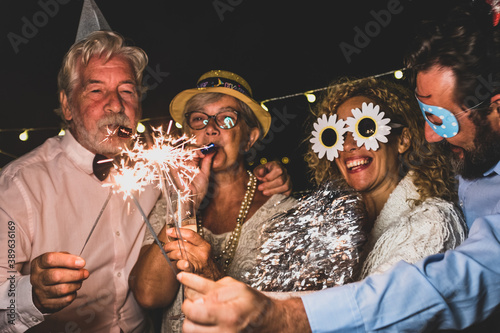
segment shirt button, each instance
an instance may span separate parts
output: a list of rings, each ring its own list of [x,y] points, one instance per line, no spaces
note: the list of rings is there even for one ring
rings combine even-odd
[[[460,201],[460,206],[463,207],[464,205],[463,201]]]
[[[118,272],[117,275],[119,277],[121,277],[121,272]]]
[[[120,319],[121,319],[121,314],[117,314],[117,318]]]
[[[120,232],[118,231],[116,231],[116,235],[119,236],[120,236]]]
[[[35,322],[39,322],[39,321],[36,317],[32,317],[32,321]]]

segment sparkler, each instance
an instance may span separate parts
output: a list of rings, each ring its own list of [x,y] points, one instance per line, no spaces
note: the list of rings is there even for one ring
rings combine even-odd
[[[174,138],[167,133],[163,133],[162,128],[153,129],[153,144],[149,147],[142,143],[136,138],[132,147],[123,149],[121,154],[122,158],[118,167],[112,184],[116,192],[124,193],[124,197],[130,196],[131,192],[142,191],[146,185],[154,184],[163,191],[167,191],[169,187],[182,193],[186,192],[189,185],[198,172],[198,168],[192,163],[196,156],[195,149],[187,149],[187,147],[195,144],[195,137],[190,138],[185,135],[179,138]],[[188,195],[182,195],[183,200],[188,199]]]
[[[156,243],[159,247],[164,257],[174,273],[175,274],[179,273],[178,272],[175,267],[170,260],[158,238],[153,228],[138,201],[135,195],[131,193],[131,196],[145,222],[151,233]]]
[[[183,256],[187,259],[182,237],[179,229],[183,222],[183,206],[190,203],[189,185],[198,172],[198,168],[193,162],[196,156],[195,150],[203,148],[187,149],[196,143],[195,138],[184,135],[177,139],[169,135],[170,125],[166,134],[161,128],[153,129],[153,144],[149,147],[135,139],[132,148],[122,150],[122,158],[113,177],[113,182],[107,186],[113,186],[114,192],[123,193],[125,199],[130,196],[138,208],[146,224],[150,230],[156,242],[160,247],[165,258],[172,268],[176,272],[158,239],[149,221],[139,205],[134,193],[142,192],[146,186],[153,184],[161,190],[167,204],[166,220],[174,219],[174,225],[180,240],[179,248]],[[176,202],[170,197],[172,192],[176,194]],[[175,211],[174,207],[177,207],[177,212],[170,217],[170,213]]]
[[[179,138],[172,138],[169,134],[172,122],[170,122],[167,133],[163,133],[162,129],[153,129],[153,144],[147,148],[137,140],[131,149],[124,149],[121,155],[125,157],[122,161],[114,180],[116,191],[123,192],[125,197],[130,196],[138,208],[156,243],[175,274],[177,274],[176,268],[172,265],[148,219],[142,210],[133,192],[140,191],[146,184],[155,184],[161,191],[167,203],[166,221],[175,220],[174,224],[179,241],[177,242],[183,258],[188,259],[179,227],[196,227],[196,221],[194,211],[185,208],[193,203],[190,194],[189,185],[200,170],[195,164],[196,150],[201,150],[205,155],[217,149],[213,143],[201,148],[189,149],[196,143],[194,138],[190,138],[185,135]],[[169,319],[182,319],[185,315],[181,314],[169,317]],[[182,284],[181,289],[182,300],[184,298],[184,287]],[[175,199],[169,194],[175,194]]]
[[[176,222],[174,225],[179,239],[178,243],[182,256],[187,259],[187,255],[181,233],[180,228],[186,220],[194,221],[194,227],[196,227],[195,213],[191,211],[192,215],[186,214],[185,204],[193,204],[190,196],[189,185],[199,171],[195,162],[196,150],[201,150],[203,154],[208,154],[218,148],[212,143],[205,147],[192,149],[196,142],[194,137],[190,138],[185,135],[179,138],[174,138],[169,135],[173,122],[171,121],[165,134],[161,128],[153,129],[153,144],[149,147],[141,143],[136,136],[130,136],[132,130],[121,126],[113,130],[108,129],[108,136],[102,142],[106,142],[113,134],[122,137],[132,137],[134,143],[131,149],[122,149],[120,163],[114,165],[116,173],[112,173],[112,182],[102,186],[111,186],[110,194],[105,202],[83,247],[82,252],[91,236],[110,198],[112,193],[123,193],[124,199],[131,197],[155,241],[173,272],[177,275],[177,270],[170,260],[159,240],[157,235],[137,199],[136,194],[142,192],[146,186],[155,185],[160,189],[167,203],[166,223],[172,219]],[[172,200],[170,193],[176,193],[176,200]],[[176,205],[177,212],[170,214]],[[181,290],[184,300],[184,285]],[[172,317],[183,318],[183,314]]]
[[[199,171],[193,162],[196,155],[195,150],[205,148],[187,149],[195,145],[195,138],[184,135],[177,139],[169,134],[173,122],[170,122],[167,132],[163,133],[162,128],[153,128],[153,144],[149,147],[139,141],[137,136],[131,136],[132,130],[122,126],[112,129],[108,128],[108,136],[102,141],[104,142],[114,135],[121,137],[131,137],[134,143],[132,148],[123,149],[118,164],[113,165],[116,171],[112,176],[111,182],[102,185],[106,187],[111,187],[110,192],[100,211],[96,220],[81,250],[81,255],[93,233],[113,193],[123,193],[124,200],[128,197],[132,198],[159,248],[175,274],[177,272],[165,252],[158,238],[137,199],[135,194],[144,191],[146,186],[155,185],[161,190],[169,208],[172,213],[177,205],[177,213],[171,217],[167,208],[166,221],[171,219],[178,220],[174,224],[180,240],[179,248],[187,260],[187,255],[183,244],[183,240],[179,229],[182,225],[182,206],[191,201],[188,189],[190,183]],[[176,204],[172,200],[170,192],[177,193]]]
[[[105,201],[97,217],[89,234],[88,235],[86,240],[80,252],[79,256],[81,256],[90,238],[94,231],[96,226],[100,219],[111,197],[112,193],[112,191],[110,190],[106,200]]]
[[[149,147],[140,141],[137,136],[131,136],[131,130],[124,127],[118,127],[112,130],[108,128],[108,135],[103,142],[115,135],[122,137],[129,136],[133,141],[132,148],[122,149],[120,161],[114,164],[115,171],[109,181],[102,186],[111,187],[110,192],[93,226],[81,251],[82,252],[91,237],[100,218],[109,201],[112,193],[123,193],[123,199],[132,198],[155,241],[159,246],[163,255],[172,269],[176,273],[175,269],[164,250],[155,232],[137,199],[136,194],[144,191],[146,186],[154,185],[160,189],[167,203],[166,221],[175,220],[174,224],[179,238],[179,248],[184,257],[187,258],[180,229],[186,216],[184,206],[193,202],[189,194],[189,185],[199,170],[195,162],[196,150],[214,149],[213,144],[200,148],[191,148],[196,146],[195,138],[184,135],[178,138],[174,138],[169,134],[173,123],[170,122],[167,132],[163,132],[162,128],[153,128],[153,143]],[[176,199],[172,200],[171,193],[175,193]],[[187,217],[192,219],[193,215]]]

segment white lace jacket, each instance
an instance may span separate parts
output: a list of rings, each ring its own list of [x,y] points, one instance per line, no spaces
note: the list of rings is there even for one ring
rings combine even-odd
[[[361,279],[373,273],[382,273],[401,260],[411,263],[415,263],[426,256],[444,252],[459,245],[466,238],[466,226],[461,212],[453,203],[437,198],[429,198],[416,207],[412,205],[412,199],[418,199],[419,195],[415,186],[412,181],[411,174],[408,174],[398,185],[389,198],[375,222],[364,251],[368,254],[363,266]]]

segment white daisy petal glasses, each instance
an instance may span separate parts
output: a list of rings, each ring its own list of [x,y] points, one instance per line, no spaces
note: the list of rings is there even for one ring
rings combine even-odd
[[[346,121],[349,131],[352,132],[358,147],[360,147],[364,144],[367,150],[377,150],[379,146],[378,142],[388,143],[387,137],[390,133],[391,127],[387,125],[391,122],[389,118],[384,118],[385,113],[380,111],[380,107],[377,105],[375,106],[371,103],[367,104],[363,102],[361,110],[358,108],[352,110],[353,117],[348,117]]]
[[[356,142],[358,147],[365,145],[366,149],[376,151],[379,147],[379,142],[388,143],[387,137],[391,131],[391,127],[402,127],[402,125],[391,123],[390,118],[384,118],[385,113],[380,111],[380,107],[377,105],[363,103],[361,109],[357,108],[352,110],[353,117],[348,117],[345,121],[341,119],[337,120],[337,115],[333,115],[328,118],[324,114],[314,125],[313,137],[309,141],[313,143],[312,150],[317,153],[319,158],[323,158],[326,152],[328,160],[332,161],[338,157],[338,151],[343,151],[344,135],[347,131],[352,132],[353,137]]]
[[[314,125],[314,129],[312,133],[313,137],[309,140],[313,144],[312,148],[315,153],[317,153],[319,158],[323,158],[326,153],[328,160],[333,161],[334,158],[338,158],[338,151],[343,151],[344,138],[344,134],[347,130],[345,127],[345,121],[341,119],[337,120],[337,115],[332,115],[328,117],[324,114]]]

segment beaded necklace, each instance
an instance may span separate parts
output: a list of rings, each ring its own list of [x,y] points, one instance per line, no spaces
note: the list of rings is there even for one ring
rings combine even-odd
[[[247,215],[253,200],[256,188],[257,182],[256,176],[251,172],[247,170],[249,176],[249,180],[247,184],[247,188],[236,221],[236,225],[230,236],[228,241],[225,247],[222,251],[220,255],[215,256],[215,260],[220,263],[225,273],[226,272],[234,257],[235,251],[238,244],[241,233],[241,227]],[[203,230],[201,214],[197,214],[197,227],[199,235],[203,238]]]

